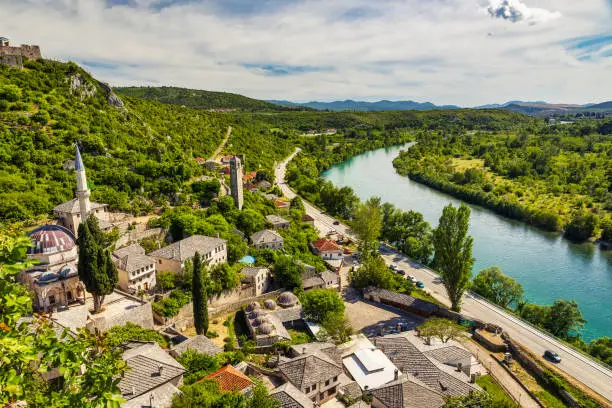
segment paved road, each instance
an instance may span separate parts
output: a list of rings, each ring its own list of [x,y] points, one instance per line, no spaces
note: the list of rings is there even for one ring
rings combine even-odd
[[[542,355],[547,348],[557,351],[562,358],[562,362],[557,367],[612,402],[612,371],[577,352],[551,337],[545,333],[527,324],[501,309],[487,302],[466,294],[463,302],[462,313],[487,322],[498,324],[516,340],[536,354]],[[397,264],[400,269],[406,270],[408,275],[413,275],[425,284],[425,289],[442,302],[449,305],[450,303],[438,276],[432,271],[413,262],[406,257],[396,254],[382,256],[389,263]],[[315,227],[323,234],[333,230],[351,237],[350,228],[342,224],[334,225],[334,219],[308,203],[304,201],[306,212],[315,219]],[[293,198],[296,194],[284,183],[286,165],[300,150],[299,148],[275,169],[276,180],[283,193],[289,198]]]

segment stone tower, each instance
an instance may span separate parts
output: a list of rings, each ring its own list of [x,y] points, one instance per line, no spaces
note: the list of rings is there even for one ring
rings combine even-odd
[[[77,144],[76,149],[75,170],[77,186],[76,191],[76,196],[79,201],[81,220],[81,222],[85,222],[91,210],[91,204],[89,198],[91,194],[86,179],[85,168],[83,164],[80,152]],[[76,224],[75,227],[76,230]]]
[[[243,188],[242,181],[243,175],[242,162],[240,158],[235,156],[230,159],[230,184],[231,194],[234,200],[235,205],[240,211],[243,206]]]

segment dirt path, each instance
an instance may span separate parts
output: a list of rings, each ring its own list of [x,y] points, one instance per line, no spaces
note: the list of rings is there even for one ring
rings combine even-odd
[[[214,161],[216,158],[221,152],[225,146],[230,136],[232,131],[232,127],[228,125],[228,127],[225,138],[224,139],[215,151],[209,160],[210,160]]]

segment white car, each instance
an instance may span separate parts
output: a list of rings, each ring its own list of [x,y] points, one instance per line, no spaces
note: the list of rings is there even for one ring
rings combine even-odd
[[[418,282],[417,281],[416,277],[412,275],[408,275],[407,278],[408,279],[414,283]]]

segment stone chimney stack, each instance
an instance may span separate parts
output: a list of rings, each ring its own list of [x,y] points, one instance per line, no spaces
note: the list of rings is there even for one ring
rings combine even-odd
[[[394,380],[398,380],[399,376],[399,370],[396,368],[394,371]]]
[[[160,377],[163,373],[163,369],[164,369],[163,365],[159,364],[161,365],[158,365],[158,374]]]

